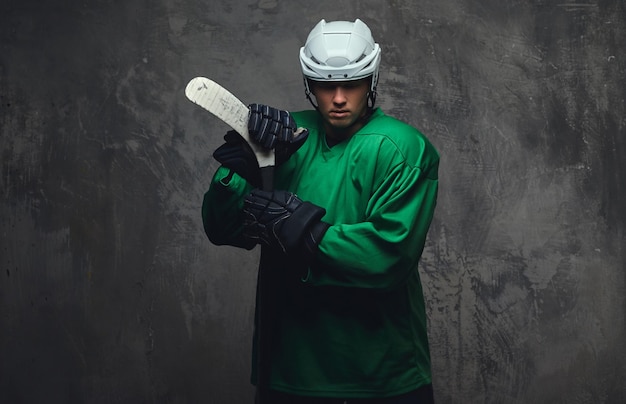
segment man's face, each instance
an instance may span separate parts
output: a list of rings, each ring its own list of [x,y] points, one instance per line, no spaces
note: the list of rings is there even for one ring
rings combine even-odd
[[[316,99],[319,109],[324,121],[326,131],[327,141],[331,146],[347,139],[359,130],[365,123],[359,119],[364,116],[367,110],[367,97],[370,87],[370,78],[366,78],[358,80],[335,82],[322,82],[310,81],[311,90]]]

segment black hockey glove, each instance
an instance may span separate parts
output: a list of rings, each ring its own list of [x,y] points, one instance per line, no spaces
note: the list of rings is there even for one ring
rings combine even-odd
[[[226,142],[215,150],[213,157],[224,166],[232,170],[248,181],[254,187],[260,187],[262,182],[260,170],[256,157],[252,149],[243,137],[241,137],[236,131],[232,130],[227,132],[224,138]]]
[[[243,210],[245,214],[243,236],[255,241],[278,249],[288,254],[296,253],[303,255],[305,259],[311,257],[317,250],[318,245],[330,225],[320,220],[326,213],[325,209],[309,202],[303,202],[294,194],[285,190],[267,191],[255,189],[245,198]]]
[[[271,149],[276,149],[277,160],[279,155],[286,160],[302,145],[308,136],[308,130],[303,128],[297,130],[295,121],[289,112],[260,104],[249,104],[250,114],[248,124],[249,135],[253,141],[266,148]]]

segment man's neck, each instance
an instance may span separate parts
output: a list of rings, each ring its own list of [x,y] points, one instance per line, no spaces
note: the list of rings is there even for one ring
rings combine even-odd
[[[369,120],[372,115],[372,111],[368,109],[361,117],[348,127],[344,128],[340,128],[332,126],[328,124],[324,124],[326,133],[325,137],[327,145],[331,148],[336,145],[343,142],[348,140],[364,126]]]

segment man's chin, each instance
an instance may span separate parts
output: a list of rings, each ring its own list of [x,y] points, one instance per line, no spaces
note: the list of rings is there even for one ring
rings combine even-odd
[[[328,120],[329,124],[334,128],[339,129],[346,129],[350,127],[355,122],[348,116],[344,117],[340,117],[340,118],[333,117],[329,117]]]

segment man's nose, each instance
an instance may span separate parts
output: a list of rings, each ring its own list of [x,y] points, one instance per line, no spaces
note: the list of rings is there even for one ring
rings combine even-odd
[[[345,103],[347,99],[346,98],[344,89],[340,86],[336,86],[333,97],[333,102],[337,104],[343,104]]]

